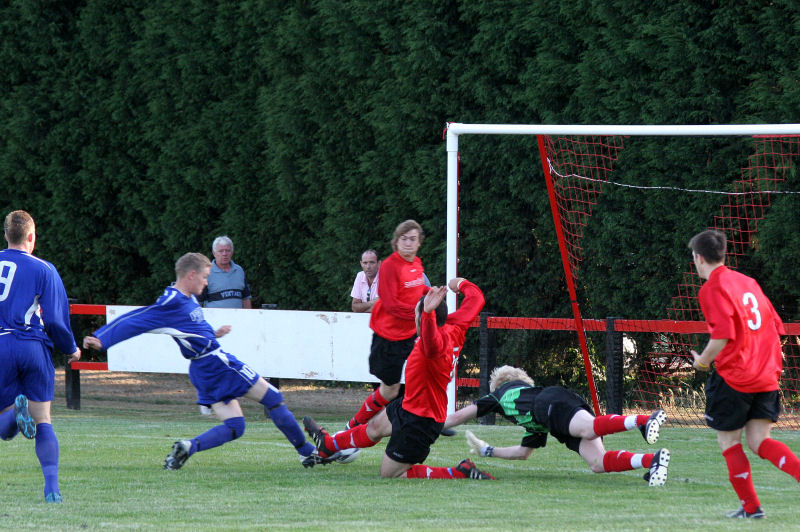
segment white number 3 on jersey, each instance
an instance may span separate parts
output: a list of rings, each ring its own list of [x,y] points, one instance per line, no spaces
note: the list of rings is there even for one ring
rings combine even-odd
[[[748,319],[747,322],[748,327],[752,330],[758,330],[761,326],[762,321],[761,318],[761,314],[758,308],[758,303],[754,293],[746,292],[743,296],[742,301],[745,306],[749,306],[749,310],[755,319]]]

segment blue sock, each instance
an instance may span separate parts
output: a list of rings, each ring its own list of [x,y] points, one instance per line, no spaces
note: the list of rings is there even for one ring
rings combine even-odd
[[[16,421],[14,408],[13,407],[7,411],[0,414],[0,437],[4,440],[11,440],[19,431]]]
[[[59,443],[51,424],[47,423],[41,423],[37,425],[37,430],[35,438],[35,451],[41,465],[44,478],[44,492],[45,496],[50,493],[59,493],[58,473],[59,453]]]
[[[236,417],[225,420],[222,425],[218,425],[212,428],[200,435],[192,439],[192,446],[190,450],[189,456],[193,455],[195,452],[204,451],[222,445],[239,437],[244,433],[245,427],[245,421],[243,417]]]
[[[287,439],[297,450],[301,456],[307,456],[313,452],[316,447],[306,440],[302,430],[294,416],[291,412],[283,403],[282,395],[278,389],[270,384],[267,392],[260,402],[264,405],[266,418],[271,418],[278,429],[284,434]]]

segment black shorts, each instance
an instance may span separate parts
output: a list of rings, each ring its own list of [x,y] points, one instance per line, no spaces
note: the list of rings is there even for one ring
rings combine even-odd
[[[740,392],[730,387],[717,372],[712,372],[709,376],[706,383],[706,404],[705,415],[707,426],[720,431],[731,431],[743,428],[750,419],[768,419],[775,423],[778,419],[780,412],[780,398],[777,390],[765,392],[751,393]]]
[[[422,463],[427,458],[431,446],[439,436],[443,425],[430,418],[418,416],[402,409],[402,396],[390,402],[386,407],[386,413],[392,425],[392,434],[385,450],[386,455],[397,462],[409,464]]]
[[[414,346],[416,335],[408,339],[397,341],[391,341],[383,338],[377,334],[373,334],[369,359],[369,367],[370,373],[378,378],[386,385],[393,385],[399,383],[401,379],[404,364]]]
[[[569,430],[570,421],[579,410],[585,410],[593,415],[591,408],[582,397],[560,386],[551,386],[545,388],[536,396],[533,413],[536,421],[547,427],[551,435],[574,452],[579,452],[581,438],[570,435]]]

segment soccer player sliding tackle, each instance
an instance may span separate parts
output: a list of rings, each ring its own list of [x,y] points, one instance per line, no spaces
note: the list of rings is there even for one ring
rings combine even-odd
[[[657,410],[650,415],[607,415],[594,417],[588,404],[578,395],[560,386],[537,387],[524,370],[509,366],[502,366],[492,371],[489,385],[491,392],[474,403],[451,414],[444,425],[448,428],[491,413],[497,413],[527,430],[520,445],[507,447],[493,447],[467,430],[466,435],[472,453],[487,457],[523,460],[529,458],[533,450],[545,446],[548,433],[580,455],[595,473],[617,472],[643,468],[649,469],[643,476],[650,486],[661,486],[666,483],[670,456],[669,450],[663,448],[653,453],[633,453],[620,450],[606,451],[603,445],[602,436],[639,428],[648,445],[656,443],[666,416],[662,410]]]
[[[447,387],[452,378],[455,366],[465,338],[465,332],[483,307],[484,299],[482,292],[476,285],[462,278],[454,278],[449,283],[450,289],[465,296],[460,309],[448,316],[445,301],[447,287],[433,287],[415,306],[415,317],[418,337],[406,363],[406,386],[404,395],[393,400],[365,425],[360,425],[332,436],[309,417],[304,418],[304,426],[316,443],[319,455],[325,458],[347,449],[371,447],[386,436],[390,436],[381,465],[380,474],[383,478],[453,478],[494,479],[488,473],[479,470],[471,460],[464,460],[454,467],[435,467],[422,464],[430,452],[430,446],[437,440],[447,415]]]

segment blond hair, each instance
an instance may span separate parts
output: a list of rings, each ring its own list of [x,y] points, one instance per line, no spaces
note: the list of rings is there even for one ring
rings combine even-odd
[[[505,365],[496,368],[491,372],[489,380],[489,389],[491,393],[500,386],[508,382],[515,381],[522,381],[534,387],[534,381],[523,369]]]
[[[211,261],[204,255],[200,253],[191,252],[185,254],[178,259],[175,264],[175,269],[176,277],[180,278],[184,277],[194,270],[198,272],[207,267],[210,267]]]

